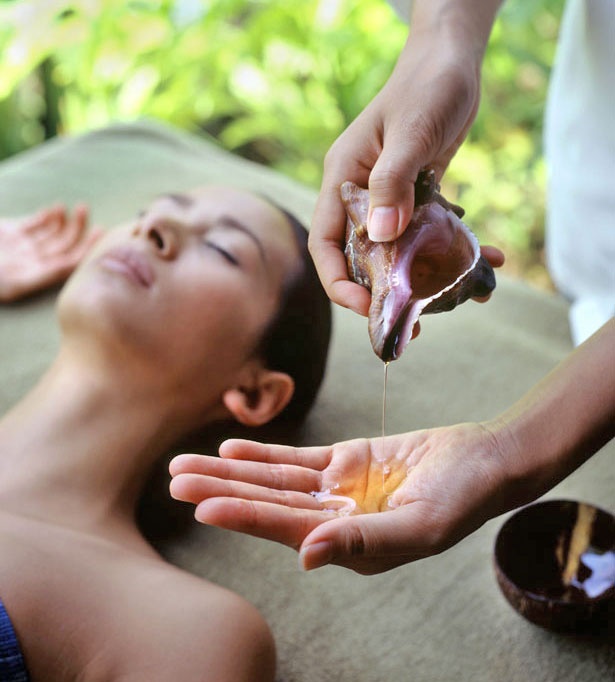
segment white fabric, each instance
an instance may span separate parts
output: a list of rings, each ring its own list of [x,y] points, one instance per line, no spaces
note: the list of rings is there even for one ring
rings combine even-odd
[[[545,151],[549,173],[546,232],[547,263],[555,284],[572,302],[570,318],[573,341],[577,344],[589,336],[615,313],[615,0],[568,0],[561,26],[557,54],[552,74],[545,121]]]

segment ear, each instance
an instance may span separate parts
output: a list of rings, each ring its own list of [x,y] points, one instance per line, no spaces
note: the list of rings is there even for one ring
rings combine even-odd
[[[255,379],[249,387],[236,387],[226,390],[222,397],[223,403],[239,423],[248,426],[262,426],[276,417],[290,401],[294,392],[294,381],[288,374],[276,371],[261,369]]]

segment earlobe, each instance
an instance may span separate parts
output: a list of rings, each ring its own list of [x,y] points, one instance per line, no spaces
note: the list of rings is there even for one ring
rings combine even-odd
[[[223,403],[239,423],[248,426],[261,426],[273,420],[286,406],[290,401],[294,392],[294,380],[286,373],[268,370],[261,370],[255,384],[249,387],[235,387],[227,390],[223,395]]]

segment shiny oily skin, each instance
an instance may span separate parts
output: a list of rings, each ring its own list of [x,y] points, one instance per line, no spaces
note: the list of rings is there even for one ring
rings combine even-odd
[[[378,458],[372,462],[365,476],[354,481],[350,485],[344,482],[338,483],[333,486],[311,494],[320,502],[324,510],[336,513],[340,515],[355,515],[387,511],[399,506],[392,501],[392,494],[406,481],[408,474],[401,461],[392,465]]]
[[[381,451],[373,458],[365,478],[357,480],[353,485],[336,483],[333,487],[311,493],[326,511],[336,512],[341,515],[360,514],[386,511],[397,506],[391,500],[391,495],[407,478],[409,469],[404,473],[401,461],[395,462],[393,466],[386,461],[385,451],[386,401],[388,370],[389,362],[385,362],[383,366],[384,370],[383,379],[382,426],[380,442],[375,446]]]

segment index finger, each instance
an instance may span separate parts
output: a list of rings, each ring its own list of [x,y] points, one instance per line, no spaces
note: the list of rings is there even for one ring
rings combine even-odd
[[[309,249],[325,291],[332,301],[362,315],[366,316],[369,308],[371,297],[367,289],[353,282],[349,279],[344,247],[346,224],[346,213],[342,203],[338,184],[324,182],[318,198],[309,233],[308,243]]]
[[[488,245],[483,245],[480,248],[481,254],[485,257],[492,267],[496,268],[500,267],[504,264],[505,260],[505,256],[503,252],[498,248],[494,246]]]

